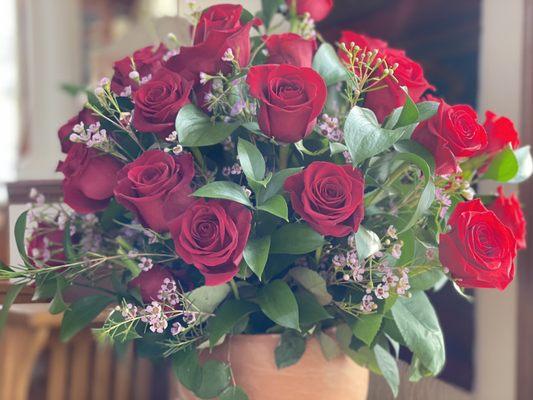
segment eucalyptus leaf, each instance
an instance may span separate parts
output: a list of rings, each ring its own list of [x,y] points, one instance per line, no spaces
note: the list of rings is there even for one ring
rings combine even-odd
[[[201,197],[223,199],[234,201],[249,207],[253,207],[243,188],[234,182],[224,181],[216,181],[207,184],[201,187],[193,193],[194,196]]]
[[[386,129],[381,127],[378,122],[374,113],[370,110],[355,106],[349,113],[344,126],[345,142],[354,164],[357,165],[369,158],[378,154],[388,149],[404,136],[406,128],[392,129]]]
[[[379,344],[374,345],[374,352],[377,363],[381,371],[383,376],[387,382],[393,393],[393,397],[397,397],[399,388],[400,380],[398,365],[394,358],[387,349]]]
[[[355,239],[357,251],[358,255],[360,259],[365,259],[380,251],[381,247],[381,242],[377,234],[371,231],[360,225],[358,230],[355,234]]]
[[[218,122],[213,123],[205,113],[193,104],[188,104],[180,109],[176,118],[176,130],[178,134],[179,143],[184,146],[189,147],[196,147],[213,145],[221,142],[232,134],[239,124]]]
[[[514,151],[514,153],[518,163],[518,171],[512,179],[507,182],[517,184],[522,182],[528,179],[533,173],[533,161],[529,144]]]
[[[328,86],[347,80],[348,73],[338,56],[333,46],[328,43],[322,43],[315,54],[312,65],[315,70],[323,77]]]
[[[399,297],[391,310],[394,320],[399,331],[408,348],[419,358],[421,362],[433,375],[437,375],[443,368],[445,361],[445,346],[442,332],[434,309],[424,292],[413,292],[411,298]]]
[[[257,300],[260,307],[266,316],[279,325],[288,328],[299,330],[298,304],[294,295],[289,286],[283,280],[274,280],[269,283],[260,289],[257,296]]]

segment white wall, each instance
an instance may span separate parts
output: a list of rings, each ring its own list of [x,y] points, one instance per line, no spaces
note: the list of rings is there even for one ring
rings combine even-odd
[[[488,109],[513,119],[517,126],[521,125],[520,115],[522,90],[523,19],[524,0],[483,0],[479,90],[478,98],[480,115]],[[511,400],[516,398],[517,325],[517,285],[513,284],[504,292],[485,290],[479,290],[476,295],[476,326],[477,334],[475,346],[476,362],[476,398],[480,400]],[[487,184],[481,190],[492,191],[495,187]]]

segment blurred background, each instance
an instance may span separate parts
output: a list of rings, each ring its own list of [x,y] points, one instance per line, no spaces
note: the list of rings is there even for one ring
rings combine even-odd
[[[82,107],[84,99],[65,90],[71,85],[89,85],[112,73],[112,63],[138,48],[157,42],[169,32],[186,37],[189,27],[181,17],[187,8],[187,0],[3,0],[0,15],[0,119],[3,140],[0,149],[0,182],[36,180],[46,187],[51,179],[58,179],[55,168],[61,156],[56,130]],[[468,103],[474,105],[482,116],[487,109],[512,118],[521,129],[523,143],[532,143],[533,134],[533,0],[337,0],[334,12],[317,27],[328,40],[335,41],[343,28],[386,39],[392,46],[406,49],[408,54],[424,66],[428,80],[438,87],[440,96],[452,103]],[[533,348],[530,342],[533,332],[533,279],[528,254],[523,253],[517,280],[505,293],[486,291],[475,293],[475,303],[468,303],[448,287],[433,295],[447,339],[448,363],[441,379],[459,389],[462,397],[453,398],[486,400],[533,399]],[[0,194],[0,259],[9,260],[9,234],[14,216],[13,204],[26,202],[20,185],[15,194],[4,191]],[[529,222],[533,213],[532,190],[530,184],[522,189],[522,199]],[[41,399],[38,384],[46,381],[46,367],[33,373],[30,383],[37,399]],[[254,13],[260,6],[260,0],[243,1],[197,1],[201,6],[224,2],[240,3]],[[480,190],[491,191],[491,186]]]

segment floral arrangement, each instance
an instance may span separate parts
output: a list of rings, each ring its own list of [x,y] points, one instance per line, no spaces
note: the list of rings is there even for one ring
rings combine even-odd
[[[524,218],[516,196],[506,196],[501,187],[494,196],[477,196],[475,186],[482,180],[518,183],[530,177],[533,168],[529,148],[521,145],[512,121],[488,111],[484,124],[470,105],[448,105],[424,76],[423,68],[403,51],[389,47],[387,42],[345,30],[335,46],[324,42],[313,23],[329,14],[333,0],[297,1],[264,0],[263,9],[255,17],[240,5],[220,4],[199,12],[191,2],[192,43],[180,44],[172,34],[160,45],[145,47],[115,63],[112,79],[103,78],[93,91],[87,91],[87,105],[58,131],[64,158],[57,168],[63,175],[64,204],[48,204],[41,194],[33,191],[31,208],[20,217],[14,230],[23,266],[1,266],[0,278],[15,280],[3,313],[24,285],[34,285],[37,298],[51,299],[50,313],[64,313],[61,335],[67,341],[107,308],[107,321],[93,331],[99,339],[119,345],[134,341],[139,352],[152,357],[172,357],[179,381],[201,398],[239,399],[248,397],[231,382],[231,365],[214,360],[201,366],[198,353],[221,344],[229,334],[278,333],[281,339],[275,355],[279,369],[297,363],[304,352],[307,338],[317,337],[328,360],[343,353],[378,374],[382,373],[396,395],[399,383],[397,360],[400,346],[411,350],[411,380],[439,374],[445,362],[444,342],[437,316],[425,292],[452,282],[461,294],[465,288],[505,288],[514,278],[516,252],[526,246]],[[290,26],[290,33],[273,34],[281,26]]]

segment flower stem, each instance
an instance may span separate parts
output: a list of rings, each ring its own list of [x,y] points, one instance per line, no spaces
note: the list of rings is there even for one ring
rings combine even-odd
[[[290,155],[290,145],[281,145],[279,149],[279,169],[282,170],[287,168]]]

